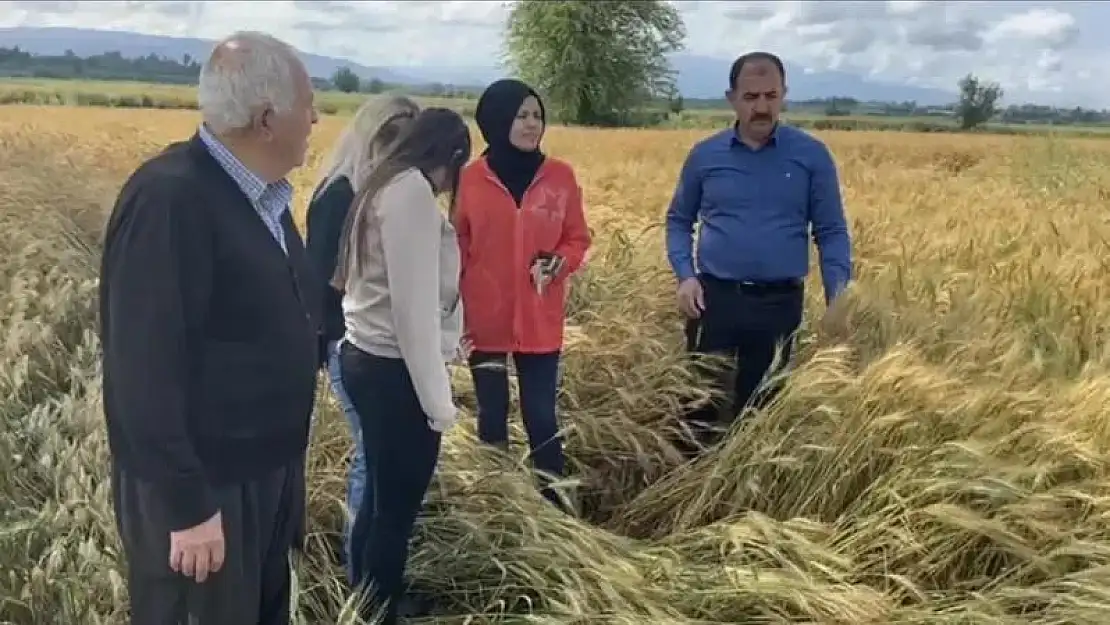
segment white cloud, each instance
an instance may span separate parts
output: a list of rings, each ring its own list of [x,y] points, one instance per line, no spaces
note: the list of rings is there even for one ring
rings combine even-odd
[[[815,70],[841,70],[898,83],[952,89],[959,77],[969,72],[1002,83],[1009,101],[1031,100],[1110,107],[1110,69],[1099,61],[1110,49],[1110,41],[1099,40],[1099,25],[1110,25],[1110,4],[1092,2],[942,1],[863,1],[811,2],[786,1],[701,3],[700,10],[687,18],[692,53],[730,57],[750,48],[773,50],[793,62]]]
[[[1009,99],[1110,106],[1110,69],[1100,61],[1110,45],[1098,30],[1110,24],[1110,4],[1083,2],[896,0],[806,2],[775,0],[746,2],[679,1],[689,33],[686,53],[730,59],[756,47],[776,52],[792,63],[813,70],[838,69],[893,82],[951,89],[959,77],[969,71],[1003,84]],[[229,2],[0,2],[0,26],[64,26],[124,30],[155,34],[216,38],[244,25],[280,36],[307,52],[349,58],[367,65],[491,66],[500,58],[501,32],[509,3],[494,1],[409,1],[339,2],[311,1]]]
[[[988,29],[983,35],[985,40],[992,43],[1000,43],[1028,41],[1038,44],[1046,44],[1053,47],[1067,46],[1079,32],[1074,16],[1065,12],[1053,9],[1032,8],[1024,12],[1006,16]]]

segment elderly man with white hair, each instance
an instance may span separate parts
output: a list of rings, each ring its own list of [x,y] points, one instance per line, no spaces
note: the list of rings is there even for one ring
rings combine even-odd
[[[138,168],[122,188],[108,224],[101,268],[100,294],[104,405],[111,454],[113,504],[128,566],[132,625],[288,625],[291,579],[288,554],[304,531],[304,463],[321,354],[318,285],[289,213],[292,188],[285,175],[303,163],[315,119],[311,81],[294,48],[265,34],[239,31],[217,44],[201,71],[198,96],[203,122],[192,139],[171,145]]]

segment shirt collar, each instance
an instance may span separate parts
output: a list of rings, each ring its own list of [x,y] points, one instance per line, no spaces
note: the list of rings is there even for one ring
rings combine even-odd
[[[292,184],[285,178],[268,184],[259,176],[242,163],[226,145],[208,129],[207,125],[202,123],[198,130],[198,134],[209,152],[238,185],[251,202],[260,202],[266,195],[284,205],[291,203],[293,192]]]
[[[782,127],[781,121],[775,123],[775,125],[763,147],[772,147],[778,144],[780,136],[780,131]],[[744,145],[739,136],[739,120],[732,123],[730,138],[730,145]]]

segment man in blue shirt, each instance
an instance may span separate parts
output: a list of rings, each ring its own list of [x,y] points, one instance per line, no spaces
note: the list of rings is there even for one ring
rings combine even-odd
[[[781,364],[788,362],[794,334],[802,320],[804,280],[808,272],[810,234],[818,247],[825,299],[830,304],[851,279],[851,243],[843,209],[836,166],[828,148],[816,137],[778,122],[786,92],[784,67],[777,55],[754,51],[737,59],[731,67],[727,96],[738,118],[732,127],[696,143],[685,160],[666,218],[666,243],[669,262],[678,280],[677,298],[680,309],[688,317],[687,346],[696,353],[736,354],[733,414],[766,401],[770,388],[759,388],[781,345]],[[713,431],[722,407],[709,405],[687,416],[693,427],[703,435]],[[695,266],[694,224],[699,224]]]

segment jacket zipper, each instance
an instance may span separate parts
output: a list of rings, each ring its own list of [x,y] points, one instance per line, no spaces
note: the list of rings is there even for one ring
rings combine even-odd
[[[514,231],[513,252],[518,268],[524,264],[523,226],[521,214],[525,201],[529,192],[542,177],[542,166],[521,196],[521,200],[518,205],[507,188],[491,170],[486,174],[514,205]],[[522,298],[518,296],[522,292],[520,272],[515,272],[513,286],[513,314],[511,351],[515,353],[520,350],[521,343],[520,339],[521,331],[520,324],[522,316],[520,309]]]

